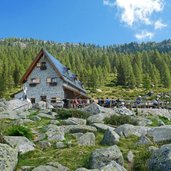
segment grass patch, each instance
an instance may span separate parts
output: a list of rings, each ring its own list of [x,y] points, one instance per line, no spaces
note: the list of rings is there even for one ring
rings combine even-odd
[[[140,137],[135,136],[131,136],[127,138],[121,138],[119,143],[118,144],[123,154],[123,155],[125,162],[125,168],[129,171],[146,171],[148,170],[147,166],[147,162],[150,157],[151,154],[150,153],[148,150],[149,145],[137,145],[136,143],[138,142],[139,138]],[[134,156],[134,162],[132,166],[130,166],[130,164],[127,160],[127,155],[130,150],[133,152]]]
[[[164,124],[169,125],[171,124],[171,121],[167,118],[163,116],[157,116],[149,115],[148,114],[147,119],[150,119],[152,122],[153,123],[149,126],[155,126],[153,127],[158,126],[159,126],[161,122],[161,120]]]
[[[57,109],[54,111],[58,113],[58,119],[66,119],[70,117],[83,118],[84,119],[88,118],[89,114],[87,112],[81,111],[77,109]]]
[[[53,146],[45,150],[37,149],[35,151],[26,153],[27,154],[20,155],[19,158],[18,168],[20,168],[22,166],[38,166],[42,164],[45,164],[49,162],[58,162],[63,165],[67,167],[72,171],[74,171],[78,168],[80,167],[84,167],[88,168],[89,163],[89,159],[91,154],[95,149],[104,147],[100,144],[101,138],[102,140],[103,134],[101,133],[96,133],[96,145],[94,146],[80,146],[76,144],[76,140],[70,135],[66,135],[66,141],[75,141],[73,145],[69,148],[59,149],[55,149]]]
[[[105,118],[104,121],[105,124],[115,125],[119,126],[117,125],[127,124],[138,125],[138,124],[137,120],[136,120],[131,117],[126,115],[122,115],[118,116],[116,115],[114,115],[109,118]]]
[[[31,129],[27,127],[18,125],[13,125],[9,127],[5,130],[4,134],[10,136],[24,136],[31,140],[33,139],[33,135]]]

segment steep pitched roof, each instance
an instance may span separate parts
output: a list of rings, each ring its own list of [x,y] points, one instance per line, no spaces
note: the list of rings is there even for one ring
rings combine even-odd
[[[31,65],[29,67],[26,72],[23,76],[20,82],[22,83],[27,80],[28,77],[40,59],[43,55],[45,55],[54,69],[60,77],[60,78],[64,80],[64,82],[69,83],[67,84],[71,85],[77,89],[78,89],[83,92],[86,93],[85,89],[82,87],[82,83],[79,80],[75,79],[76,75],[76,74],[73,73],[65,66],[58,60],[54,57],[48,52],[46,50],[42,49],[33,61]]]

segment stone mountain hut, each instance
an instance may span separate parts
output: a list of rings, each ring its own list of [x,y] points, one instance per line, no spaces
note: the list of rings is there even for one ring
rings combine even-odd
[[[30,99],[32,103],[36,103],[40,101],[45,101],[51,103],[56,103],[56,101],[66,99],[82,98],[83,99],[87,98],[85,89],[83,88],[82,83],[82,82],[78,80],[77,75],[71,72],[69,68],[60,63],[57,59],[47,52],[46,50],[42,49],[33,61],[25,73],[20,81],[20,82],[23,86],[23,90],[14,94],[14,98],[21,99],[26,98]]]

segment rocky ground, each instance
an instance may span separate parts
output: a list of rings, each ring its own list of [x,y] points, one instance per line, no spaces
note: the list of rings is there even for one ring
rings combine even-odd
[[[11,171],[15,170],[20,171],[70,171],[86,171],[90,170],[95,171],[136,171],[140,170],[159,171],[171,171],[171,116],[170,111],[163,109],[147,109],[131,110],[124,108],[119,108],[111,109],[101,107],[94,103],[82,109],[71,110],[69,109],[61,110],[43,109],[40,104],[37,109],[32,109],[30,103],[17,100],[13,100],[8,102],[2,99],[0,102],[0,171]]]

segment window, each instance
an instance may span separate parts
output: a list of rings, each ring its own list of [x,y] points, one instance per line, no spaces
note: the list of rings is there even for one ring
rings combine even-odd
[[[46,62],[41,62],[40,69],[42,70],[46,70],[47,69],[46,64]]]
[[[35,86],[40,83],[40,79],[38,78],[31,78],[30,81],[29,85],[31,86]]]
[[[30,99],[32,104],[35,104],[35,98],[32,98]]]
[[[57,78],[55,77],[51,78],[47,78],[47,83],[51,86],[56,86],[57,84]]]
[[[46,102],[46,96],[40,96],[41,101],[42,101]]]
[[[52,97],[51,99],[51,103],[56,103],[57,99],[56,97]]]

